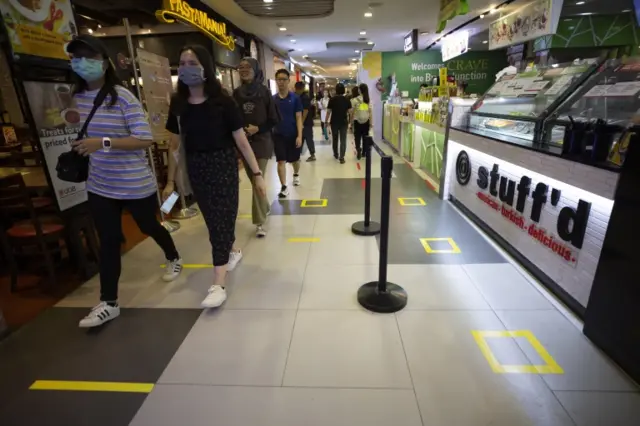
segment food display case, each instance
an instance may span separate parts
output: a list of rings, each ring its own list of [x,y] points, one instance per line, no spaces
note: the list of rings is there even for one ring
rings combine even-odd
[[[488,91],[472,108],[466,120],[459,124],[456,129],[514,144],[528,146],[543,145],[543,125],[548,116],[597,70],[598,60],[586,60],[586,61],[558,64],[554,64],[548,67],[525,71],[517,74],[505,75],[491,87]]]
[[[544,126],[545,143],[562,146],[562,156],[573,157],[582,162],[600,163],[608,160],[613,166],[618,165],[623,159],[615,155],[617,149],[628,144],[631,133],[630,128],[638,121],[637,117],[640,110],[640,59],[634,59],[624,64],[619,60],[609,60],[560,106],[546,121]]]

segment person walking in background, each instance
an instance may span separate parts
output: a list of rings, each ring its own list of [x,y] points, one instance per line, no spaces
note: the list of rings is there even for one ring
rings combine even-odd
[[[368,136],[370,128],[373,126],[372,119],[373,116],[371,110],[368,86],[364,83],[359,85],[359,96],[351,100],[352,108],[352,115],[354,119],[354,135],[357,154],[357,158],[359,161],[362,157],[362,142],[364,137]]]
[[[279,194],[279,198],[286,198],[289,194],[286,175],[286,163],[293,164],[293,182],[294,186],[300,186],[300,176],[299,178],[303,127],[302,122],[302,116],[303,108],[301,100],[296,94],[289,91],[290,73],[285,69],[281,69],[276,72],[276,80],[278,88],[278,93],[273,97],[280,113],[281,120],[274,129],[274,149],[278,166],[278,173],[281,185],[281,189]]]
[[[296,94],[300,97],[303,108],[302,118],[303,124],[303,129],[302,136],[304,145],[306,142],[310,155],[306,162],[311,162],[316,161],[315,152],[315,144],[313,138],[313,127],[314,123],[315,107],[312,103],[311,98],[305,91],[305,83],[300,81],[301,82],[296,82],[295,86]]]
[[[84,318],[78,323],[80,327],[86,328],[99,326],[119,316],[118,285],[121,272],[122,210],[128,209],[142,232],[152,237],[162,249],[168,264],[163,279],[169,281],[176,279],[182,271],[182,261],[169,233],[159,222],[156,216],[158,206],[156,197],[157,185],[144,151],[152,144],[152,134],[143,109],[138,99],[129,91],[120,85],[106,48],[99,39],[86,35],[79,35],[67,47],[67,52],[72,55],[71,66],[76,80],[74,101],[82,120],[86,121],[97,96],[104,98],[86,128],[86,138],[72,143],[73,149],[83,156],[89,156],[90,166],[86,187],[88,194],[88,205],[98,233],[100,244],[100,303]]]
[[[353,112],[353,110],[354,100],[357,99],[360,94],[358,86],[354,86],[351,90],[351,95],[349,98],[350,103],[352,107],[351,113],[349,119],[349,127],[353,130],[351,131],[355,131]]]
[[[327,111],[328,105],[330,98],[329,92],[323,89],[319,94],[320,97],[318,101],[318,107],[320,111],[320,116],[321,126],[322,132],[326,142],[329,140],[329,126],[327,120]]]
[[[240,63],[238,69],[242,84],[234,92],[234,97],[244,115],[245,131],[259,165],[260,170],[264,178],[269,160],[273,153],[272,129],[279,121],[279,113],[269,90],[264,84],[264,76],[259,64],[254,58],[246,57]],[[251,169],[244,159],[244,168],[253,185],[252,214],[252,220],[256,228],[256,237],[261,238],[266,236],[265,224],[269,213],[269,202],[267,197],[262,195],[253,183]]]
[[[349,115],[351,108],[351,104],[345,97],[345,86],[341,83],[336,84],[336,95],[330,99],[327,109],[327,120],[330,124],[333,137],[333,148],[334,156],[341,164],[345,163],[345,156],[346,150]]]
[[[222,87],[217,79],[213,58],[206,48],[196,45],[184,47],[180,52],[177,94],[172,98],[166,129],[173,134],[170,142],[168,184],[163,194],[166,199],[173,190],[176,171],[176,159],[180,154],[180,144],[184,143],[188,176],[196,199],[203,215],[211,243],[214,268],[214,281],[201,305],[205,308],[214,308],[222,305],[226,299],[225,283],[227,272],[234,269],[242,257],[242,252],[234,247],[235,239],[235,225],[238,211],[239,193],[239,174],[235,147],[240,150],[248,167],[253,185],[261,196],[266,196],[265,184],[260,167],[245,133],[245,121],[242,113],[233,98]]]

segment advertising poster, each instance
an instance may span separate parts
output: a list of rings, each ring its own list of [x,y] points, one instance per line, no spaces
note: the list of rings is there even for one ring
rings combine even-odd
[[[538,38],[544,36],[554,34],[557,28],[560,14],[559,11],[562,7],[563,1],[539,0],[525,6],[513,13],[503,17],[490,24],[489,31],[489,50],[498,49]]]
[[[137,54],[142,82],[142,89],[154,141],[160,144],[166,143],[169,139],[170,135],[165,128],[168,117],[170,101],[173,88],[169,59],[141,49],[137,49]]]
[[[81,128],[81,118],[79,112],[74,107],[71,84],[62,83],[25,81],[24,85],[31,111],[37,130],[42,153],[52,182],[59,208],[63,211],[88,200],[85,183],[72,183],[59,180],[56,175],[56,167],[58,158],[61,153],[69,151]]]
[[[77,30],[72,11],[70,0],[0,0],[0,10],[7,31],[14,55],[20,55],[24,54],[47,58],[68,60],[68,56],[65,51],[66,44],[77,34]]]

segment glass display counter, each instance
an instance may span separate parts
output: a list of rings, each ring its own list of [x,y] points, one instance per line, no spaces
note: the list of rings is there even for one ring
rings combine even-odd
[[[456,128],[471,133],[509,143],[528,146],[543,145],[543,124],[545,119],[582,84],[595,72],[598,64],[594,59],[580,64],[573,63],[557,64],[545,68],[504,76],[492,86],[489,90],[473,107],[466,121],[459,124]]]

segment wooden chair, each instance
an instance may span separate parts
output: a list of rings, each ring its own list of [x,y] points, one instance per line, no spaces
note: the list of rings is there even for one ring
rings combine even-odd
[[[44,262],[50,286],[55,283],[55,269],[54,258],[60,258],[62,249],[61,242],[65,236],[65,228],[63,224],[41,218],[36,212],[36,208],[22,177],[19,173],[0,178],[0,214],[2,218],[2,241],[11,271],[11,291],[16,291],[18,282],[18,266],[17,259],[23,257],[40,257]],[[24,214],[28,219],[15,221],[15,214]]]

